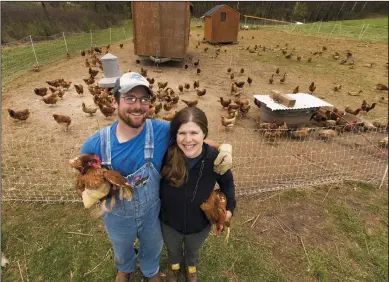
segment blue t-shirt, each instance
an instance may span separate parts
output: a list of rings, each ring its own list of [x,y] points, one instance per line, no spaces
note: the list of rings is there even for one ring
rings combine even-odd
[[[128,141],[123,143],[119,143],[116,134],[116,130],[118,122],[117,121],[112,124],[110,132],[111,148],[112,168],[120,172],[124,176],[126,176],[133,173],[145,164],[144,151],[146,132],[146,124],[140,134]],[[152,162],[157,171],[160,172],[162,166],[162,162],[168,146],[170,135],[170,124],[171,123],[159,120],[152,120],[154,140],[154,149],[153,160]],[[82,147],[80,152],[81,154],[88,153],[92,153],[98,155],[101,159],[100,138],[99,130],[98,132],[88,138]]]

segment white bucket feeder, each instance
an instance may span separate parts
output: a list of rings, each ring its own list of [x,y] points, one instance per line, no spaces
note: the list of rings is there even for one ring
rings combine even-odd
[[[118,57],[115,56],[109,53],[108,53],[101,58],[102,63],[104,72],[104,78],[99,81],[98,84],[101,87],[107,88],[111,88],[115,86],[114,85],[116,81],[120,76],[120,70],[119,66]]]

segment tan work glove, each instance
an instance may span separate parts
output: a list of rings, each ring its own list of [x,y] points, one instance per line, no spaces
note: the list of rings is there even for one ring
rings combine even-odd
[[[231,169],[232,165],[232,145],[228,144],[221,144],[219,148],[218,149],[219,153],[215,161],[214,162],[214,171],[219,174],[222,175],[229,169]]]
[[[84,205],[84,207],[88,209],[88,208],[92,207],[95,203],[108,194],[110,190],[110,185],[101,185],[103,186],[98,189],[94,190],[89,189],[85,189],[82,193],[82,198]]]

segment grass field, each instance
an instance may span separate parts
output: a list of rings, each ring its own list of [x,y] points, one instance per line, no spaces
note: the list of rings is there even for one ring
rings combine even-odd
[[[321,189],[290,190],[279,193],[267,194],[255,199],[239,199],[233,223],[230,243],[224,244],[224,236],[210,235],[201,251],[199,270],[200,281],[370,281],[388,281],[388,235],[387,224],[388,202],[387,189],[377,190],[375,187],[352,183]],[[106,236],[102,220],[92,220],[88,211],[84,210],[81,204],[51,205],[33,204],[3,203],[2,212],[2,250],[11,263],[3,271],[3,282],[23,281],[113,281],[115,274],[112,258],[111,246]],[[164,248],[161,259],[161,268],[164,272],[167,266],[166,253]],[[137,281],[141,281],[141,274],[137,271]]]
[[[287,26],[285,25],[259,25],[260,28],[265,28],[272,29],[272,28],[285,30],[285,31],[308,34],[314,36],[329,36],[337,38],[346,38],[354,40],[359,40],[359,35],[363,41],[371,41],[384,42],[388,40],[388,17],[383,18],[351,20],[350,20],[310,23],[299,25],[292,24]],[[246,23],[250,26],[254,26],[254,21],[251,19]],[[363,31],[366,27],[366,30],[363,34]]]
[[[260,28],[272,28],[281,29],[289,32],[302,33],[317,36],[328,36],[332,33],[331,37],[342,37],[357,40],[361,32],[363,25],[369,25],[362,38],[364,40],[384,42],[388,40],[388,17],[384,18],[340,21],[285,26],[283,25],[261,25]],[[92,31],[92,41],[90,33],[83,33],[65,34],[68,50],[71,55],[78,55],[81,50],[90,48],[91,44],[98,46],[113,44],[128,40],[132,37],[132,20],[127,20],[120,26],[111,28],[111,42],[110,40],[110,30]],[[2,53],[2,79],[3,85],[7,84],[15,78],[20,76],[29,71],[32,71],[33,67],[36,62],[31,43],[28,37],[11,47],[3,46]],[[38,38],[43,42],[35,42],[34,47],[39,65],[43,65],[63,59],[66,54],[66,47],[65,42],[61,34],[54,36],[56,37]],[[204,24],[200,19],[192,19],[191,26],[193,32],[203,32],[203,27],[196,27],[197,24]],[[36,40],[33,36],[33,41]]]
[[[132,21],[125,21],[122,25],[99,31],[92,31],[92,37],[90,33],[65,33],[66,43],[62,34],[50,37],[32,37],[35,51],[38,62],[40,66],[66,58],[66,53],[68,49],[70,56],[79,56],[81,50],[86,50],[92,46],[105,46],[109,44],[117,44],[121,42],[127,41],[132,38]],[[3,46],[2,51],[2,82],[4,86],[15,78],[20,76],[27,72],[32,71],[33,67],[36,62],[30,38],[26,38],[17,44]]]

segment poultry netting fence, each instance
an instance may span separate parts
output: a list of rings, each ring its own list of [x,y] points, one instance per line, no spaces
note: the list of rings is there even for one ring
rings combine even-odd
[[[92,47],[99,46],[97,47],[106,46],[109,44],[128,43],[132,38],[132,29],[130,25],[127,26],[110,28],[103,30],[92,30],[88,33],[84,32],[77,33],[71,32],[63,32],[49,36],[29,36],[20,40],[12,42],[6,44],[2,44],[2,78],[3,84],[7,83],[29,71],[33,71],[34,66],[42,66],[46,64],[58,61],[66,58],[67,52],[71,57],[79,55],[81,50],[86,50]]]
[[[337,184],[347,180],[369,183],[378,187],[382,185],[387,185],[386,176],[388,160],[388,148],[382,145],[382,141],[387,135],[386,129],[379,129],[361,134],[357,132],[346,132],[326,142],[319,137],[318,130],[313,131],[305,139],[293,139],[288,133],[272,141],[264,137],[264,131],[240,128],[234,128],[230,130],[220,127],[215,127],[210,129],[212,140],[229,143],[233,146],[233,171],[236,187],[236,193],[238,197],[250,197],[261,192],[295,188],[302,188],[323,185]],[[77,156],[82,145],[88,136],[94,133],[101,125],[90,125],[88,130],[82,130],[71,129],[67,132],[60,130],[41,130],[45,133],[36,133],[21,124],[11,128],[2,128],[2,201],[9,201],[76,202],[80,201],[74,190],[75,175],[69,164],[68,160]]]

